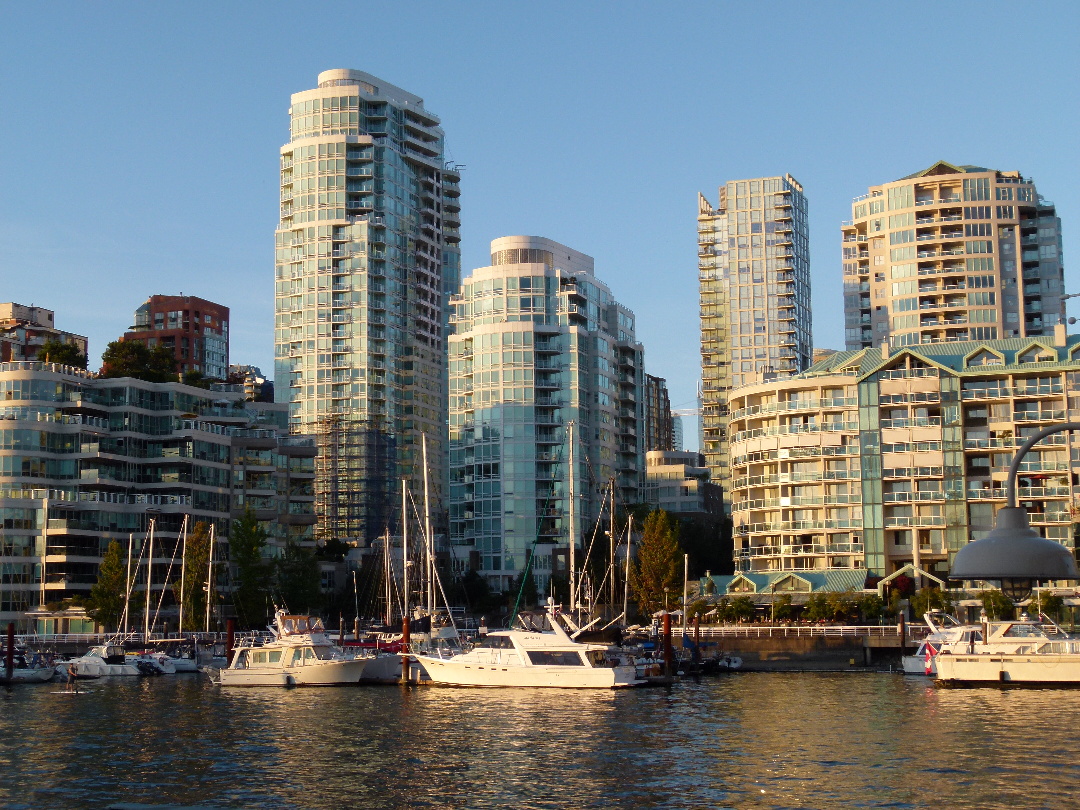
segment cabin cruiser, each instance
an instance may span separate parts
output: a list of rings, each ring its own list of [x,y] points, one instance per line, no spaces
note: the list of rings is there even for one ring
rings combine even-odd
[[[549,599],[547,612],[537,617],[519,616],[522,628],[490,632],[467,652],[414,654],[414,659],[421,664],[433,683],[440,685],[487,687],[618,688],[642,685],[633,662],[616,655],[607,644],[577,642],[566,630],[578,631]]]
[[[229,666],[220,671],[221,686],[321,686],[357,684],[372,657],[369,653],[351,654],[335,645],[318,618],[304,615],[290,615],[280,610],[275,614],[275,625],[271,630],[272,636],[269,640],[256,636],[238,645]]]
[[[1064,634],[1049,636],[1038,622],[1022,617],[1018,621],[985,622],[985,642],[973,642],[967,645],[948,645],[937,654],[936,661],[937,683],[941,685],[976,685],[1009,684],[1045,686],[1052,685],[1080,686],[1080,640],[1071,639]]]
[[[125,648],[119,644],[107,644],[93,647],[82,656],[56,663],[55,671],[63,678],[67,678],[70,664],[76,666],[76,677],[83,679],[111,676],[136,676],[144,674],[137,665],[127,662]]]
[[[971,625],[961,625],[950,617],[928,613],[924,618],[931,630],[914,655],[902,657],[905,674],[938,676],[937,663],[943,653],[954,654],[968,652],[984,654],[995,653],[1008,654],[1028,645],[1034,640],[1049,641],[1056,637],[1048,634],[1042,625],[1024,616],[1018,620],[1002,622],[983,622]]]

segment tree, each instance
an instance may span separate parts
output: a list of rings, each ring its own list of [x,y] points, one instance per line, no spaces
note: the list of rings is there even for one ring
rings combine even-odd
[[[189,370],[183,373],[182,382],[187,385],[204,389],[210,390],[212,379],[205,376],[201,371],[193,370]]]
[[[804,613],[805,618],[809,621],[824,621],[831,618],[832,610],[827,595],[823,593],[814,593],[809,596],[807,601]]]
[[[1005,596],[1000,590],[993,589],[979,592],[977,595],[980,600],[987,615],[991,620],[1006,620],[1013,617],[1015,608],[1012,601]]]
[[[205,628],[207,595],[211,542],[209,525],[204,522],[197,522],[187,537],[186,546],[183,550],[184,564],[181,570],[182,576],[177,578],[171,585],[175,602],[183,607],[183,626],[179,629],[199,631]]]
[[[1062,613],[1065,606],[1064,599],[1059,595],[1037,590],[1031,600],[1028,606],[1028,610],[1032,615],[1037,617],[1039,613],[1043,614],[1056,622],[1060,622]]]
[[[516,602],[519,609],[523,609],[536,606],[539,600],[539,593],[534,574],[528,565],[527,568],[521,570],[511,585],[509,595],[511,599],[511,609]]]
[[[783,594],[778,597],[774,597],[774,602],[772,606],[772,618],[776,621],[786,621],[790,619],[793,613],[792,604],[792,598],[791,594]]]
[[[321,588],[319,563],[313,551],[292,541],[288,541],[282,555],[276,562],[275,571],[276,594],[290,612],[312,612],[317,609],[321,600]]]
[[[76,344],[53,339],[46,339],[38,349],[36,356],[38,361],[86,369],[87,365],[87,357],[80,352]]]
[[[732,598],[730,605],[730,613],[733,620],[748,622],[754,619],[756,611],[755,602],[748,596],[744,595],[740,595]]]
[[[117,340],[109,343],[102,357],[102,368],[99,376],[108,378],[131,377],[151,382],[176,382],[177,378],[175,358],[171,350],[163,344],[156,344],[152,349],[142,342]]]
[[[921,589],[912,596],[910,602],[913,614],[917,619],[921,619],[928,612],[936,610],[948,612],[952,610],[952,600],[950,595],[940,588],[926,587]]]
[[[645,519],[641,544],[638,549],[638,559],[631,567],[631,592],[641,611],[650,615],[665,607],[665,591],[674,592],[678,583],[679,564],[681,560],[681,551],[678,539],[678,525],[665,511],[656,509]]]
[[[879,620],[884,613],[885,607],[884,600],[877,594],[864,594],[858,598],[857,603],[858,609],[863,621],[869,622]]]
[[[242,626],[249,628],[262,628],[270,617],[270,597],[273,570],[271,564],[263,555],[267,537],[266,532],[249,507],[243,516],[234,521],[229,540],[229,556],[233,566],[234,585],[233,600],[238,618]]]
[[[122,615],[127,590],[126,571],[119,542],[113,539],[109,544],[98,570],[98,579],[90,592],[90,602],[88,613],[94,621],[106,628],[117,629]]]

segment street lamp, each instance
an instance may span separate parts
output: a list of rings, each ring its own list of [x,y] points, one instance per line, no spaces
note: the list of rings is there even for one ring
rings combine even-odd
[[[1073,552],[1061,544],[1041,537],[1029,524],[1027,511],[1016,503],[1016,479],[1023,457],[1041,439],[1058,432],[1080,430],[1080,423],[1064,423],[1045,428],[1026,441],[1015,454],[1008,472],[1006,491],[1006,506],[998,511],[996,527],[986,537],[968,544],[956,554],[949,578],[955,580],[999,580],[1003,594],[1015,604],[1030,595],[1033,585],[1041,580],[1080,579]]]

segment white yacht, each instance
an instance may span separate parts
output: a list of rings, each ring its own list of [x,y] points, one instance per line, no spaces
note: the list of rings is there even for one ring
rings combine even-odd
[[[290,615],[278,610],[275,619],[275,626],[272,630],[273,638],[265,642],[257,637],[237,647],[230,665],[220,671],[221,686],[323,686],[355,684],[360,681],[365,668],[372,657],[369,653],[350,654],[335,645],[318,618],[299,615]]]
[[[1017,621],[987,622],[986,641],[946,646],[936,656],[937,682],[942,685],[978,685],[1001,684],[1061,685],[1080,686],[1080,640],[1069,638],[1063,634],[1053,638],[1037,623],[1023,618]]]
[[[633,662],[624,660],[604,644],[582,643],[574,640],[562,625],[559,613],[549,599],[547,621],[539,622],[522,616],[524,628],[491,632],[469,651],[452,654],[414,654],[434,684],[476,687],[618,688],[642,685]]]

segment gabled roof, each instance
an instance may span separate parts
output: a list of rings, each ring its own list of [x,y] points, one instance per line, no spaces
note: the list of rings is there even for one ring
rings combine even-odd
[[[992,171],[988,168],[970,165],[956,165],[940,160],[926,169],[904,177],[899,180],[905,180],[923,177],[952,174],[973,173],[981,173]]]

